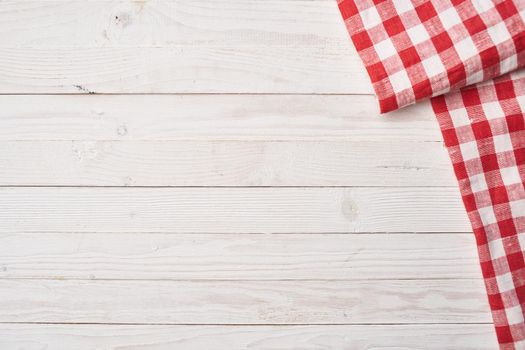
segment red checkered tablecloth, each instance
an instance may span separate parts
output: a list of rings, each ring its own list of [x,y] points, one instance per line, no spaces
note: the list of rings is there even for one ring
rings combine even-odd
[[[339,0],[338,4],[354,44],[365,65],[378,98],[381,111],[387,112],[432,96],[432,105],[441,129],[459,185],[464,203],[476,237],[481,265],[496,330],[501,349],[525,349],[525,69],[519,69],[525,66],[525,0]]]
[[[443,94],[455,89],[492,78],[514,70],[525,63],[525,33],[524,29],[525,7],[525,0],[338,0],[339,7],[356,48],[366,67],[379,101],[381,111],[386,112],[411,104],[417,100]]]

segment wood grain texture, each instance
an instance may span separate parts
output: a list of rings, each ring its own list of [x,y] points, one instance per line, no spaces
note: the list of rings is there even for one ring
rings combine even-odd
[[[335,3],[327,1],[253,1],[207,1],[196,5],[191,1],[111,2],[15,2],[6,7],[0,23],[0,28],[17,34],[4,35],[0,43],[0,93],[247,93],[371,93],[371,88],[364,69],[355,55]]]
[[[169,95],[68,95],[0,95],[2,110],[0,114],[0,141],[30,140],[81,140],[85,141],[112,140],[198,140],[202,141],[225,140],[270,141],[314,140],[319,141],[376,141],[443,142],[435,118],[428,102],[423,102],[383,116],[378,115],[377,103],[373,96],[345,95]]]
[[[142,46],[167,47],[186,45],[201,46],[294,46],[298,47],[350,46],[350,42],[336,5],[330,0],[205,0],[198,2],[179,0],[157,0],[141,1],[119,0],[57,0],[17,0],[13,1],[3,1],[0,31],[5,34],[0,40],[0,45],[6,47],[138,47]]]
[[[144,350],[170,350],[174,349],[191,350],[225,349],[236,350],[248,349],[261,350],[316,350],[337,349],[354,350],[419,349],[424,343],[424,348],[430,350],[490,350],[498,348],[492,324],[462,325],[448,325],[444,324],[430,325],[369,325],[365,326],[353,325],[321,326],[161,326],[86,325],[0,325],[0,347],[4,350],[51,349],[56,350],[119,350],[123,349]]]
[[[0,350],[46,350],[289,349],[493,349],[496,345],[474,241],[431,108],[428,101],[380,117],[365,70],[353,48],[334,0],[143,0],[2,1],[0,21],[0,207]]]
[[[197,3],[192,1],[168,0],[132,1],[114,0],[34,1],[19,0],[15,1],[3,1],[0,29],[6,35],[0,39],[0,45],[7,47],[128,47],[146,46],[165,47],[185,45],[285,46],[305,46],[348,45],[349,39],[341,20],[337,7],[329,0],[268,0],[264,1],[250,0],[204,0]]]
[[[293,141],[289,142],[229,141],[54,141],[37,142],[23,141],[0,142],[0,185],[28,185],[51,186],[56,185],[79,186],[383,186],[456,186],[456,181],[450,168],[450,161],[441,143],[432,142],[319,142]]]
[[[372,234],[353,235],[341,234],[330,235],[318,234],[272,235],[239,234],[207,235],[174,234],[57,234],[36,233],[32,234],[0,234],[0,278],[105,279],[141,279],[148,280],[165,279],[208,280],[217,279],[240,280],[318,279],[325,280],[449,278],[482,278],[473,234],[398,234],[394,235]]]
[[[66,281],[44,280],[0,280],[0,297],[3,304],[0,322],[116,323],[165,324],[321,324],[446,323],[485,323],[491,321],[482,280],[328,281],[238,281]]]
[[[334,233],[357,232],[468,232],[470,227],[457,189],[453,188],[225,188],[23,188],[0,188],[0,232],[119,232],[220,233]]]
[[[261,47],[215,47],[187,46],[183,47],[129,48],[0,48],[0,93],[79,93],[83,94],[104,93],[277,93],[371,94],[371,88],[365,73],[357,60],[352,63],[347,48],[339,47],[313,48],[281,47],[275,50]]]

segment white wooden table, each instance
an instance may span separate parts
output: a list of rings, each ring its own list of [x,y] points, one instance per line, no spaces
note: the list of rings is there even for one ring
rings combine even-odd
[[[365,72],[351,45],[334,0],[1,1],[0,10],[0,349],[94,350],[241,349],[493,349],[497,347],[480,272],[474,242],[438,129],[428,102],[380,117]]]

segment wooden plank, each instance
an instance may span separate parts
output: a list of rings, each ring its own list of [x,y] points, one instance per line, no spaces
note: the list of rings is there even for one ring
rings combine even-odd
[[[92,186],[456,186],[448,155],[440,142],[385,142],[381,141],[361,142],[309,142],[299,141],[277,142],[223,141],[207,142],[203,141],[45,141],[0,141],[0,185],[45,185]]]
[[[470,228],[457,188],[195,188],[15,188],[5,187],[0,189],[0,232],[12,233],[17,232],[119,232],[220,233],[308,233],[361,232],[469,232]]]
[[[3,4],[0,30],[4,34],[0,40],[0,93],[185,93],[220,92],[243,93],[247,92],[268,93],[371,93],[372,89],[364,69],[352,47],[336,4],[327,0],[307,1],[217,1],[209,0],[197,3],[190,1],[88,1],[38,1],[8,2]]]
[[[316,350],[333,349],[362,350],[390,348],[403,349],[415,349],[423,347],[429,350],[492,350],[498,347],[492,324],[454,325],[439,324],[431,325],[387,325],[365,326],[356,325],[318,326],[184,326],[110,325],[46,325],[2,324],[0,328],[0,347],[4,350],[37,349],[68,350],[118,350],[123,349],[146,350],[166,350],[179,349],[198,350],[221,349],[240,350],[248,349],[259,350],[278,349],[301,350],[307,349]]]
[[[17,0],[2,2],[2,13],[0,19],[0,31],[4,34],[0,40],[0,47],[133,47],[142,46],[169,47],[185,45],[190,46],[221,46],[225,45],[242,46],[313,46],[319,48],[329,46],[350,46],[349,39],[336,4],[329,0],[230,0],[226,1],[206,0],[196,2],[189,0],[154,0],[148,1],[116,0],[35,1]]]
[[[0,30],[4,34],[0,40],[0,93],[215,93],[219,92],[244,93],[248,92],[267,93],[371,93],[372,89],[364,69],[352,46],[336,4],[327,0],[307,1],[254,1],[203,1],[198,3],[187,1],[67,1],[3,2]]]
[[[482,280],[472,280],[330,281],[114,281],[0,280],[0,295],[3,305],[0,315],[0,322],[91,323],[188,324],[308,324],[461,323],[489,323],[491,319]]]
[[[372,94],[372,88],[361,62],[347,47],[332,47],[320,48],[312,47],[300,48],[292,46],[271,49],[259,47],[222,47],[185,46],[178,48],[154,47],[128,48],[0,48],[0,93],[6,94],[29,93],[74,93],[78,94],[109,93],[281,93]]]
[[[428,101],[383,116],[378,115],[377,104],[374,97],[353,95],[346,96],[316,95],[305,96],[297,95],[156,95],[112,96],[100,95],[82,95],[10,96],[0,95],[2,110],[0,114],[0,141],[25,140],[172,140],[265,140],[316,140],[341,141],[400,140],[409,142],[424,141],[443,141],[436,121]]]
[[[230,280],[253,279],[329,279],[348,280],[363,279],[482,278],[473,234],[401,234],[393,235],[371,234],[353,235],[339,234],[329,235],[319,234],[273,235],[238,234],[215,235],[163,234],[55,234],[36,233],[32,234],[0,234],[0,278],[104,279],[226,279]]]

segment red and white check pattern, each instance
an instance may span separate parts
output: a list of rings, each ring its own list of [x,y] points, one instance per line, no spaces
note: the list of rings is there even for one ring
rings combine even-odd
[[[498,338],[501,349],[525,349],[525,117],[525,70],[514,71],[525,65],[525,0],[338,0],[338,4],[355,46],[367,69],[377,95],[382,112],[393,110],[421,99],[433,96],[432,104],[441,128],[459,184],[465,206],[475,234],[484,278]]]
[[[432,105],[437,116],[461,191],[463,200],[475,233],[484,278],[498,338],[502,349],[525,349],[525,202],[525,69],[495,80],[465,88],[458,92],[433,98]]]
[[[525,0],[338,0],[339,7],[356,48],[366,67],[378,97],[381,111],[387,112],[415,102],[417,100],[439,95],[455,89],[496,77],[525,65]]]

